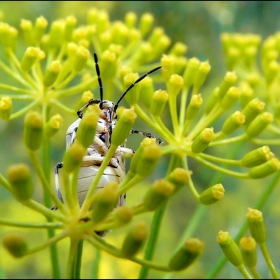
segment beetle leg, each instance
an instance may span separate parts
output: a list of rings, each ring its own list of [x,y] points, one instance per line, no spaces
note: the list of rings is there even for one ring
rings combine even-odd
[[[101,100],[96,100],[90,99],[87,103],[78,110],[77,114],[79,118],[82,118],[83,116],[83,111],[89,106],[93,104],[100,104]]]
[[[159,144],[163,143],[161,139],[157,137],[151,135],[151,133],[141,131],[133,129],[131,129],[131,134],[140,134],[146,137],[151,138],[156,138],[156,139],[158,143]]]
[[[60,201],[63,202],[63,200],[59,185],[59,174],[58,170],[63,167],[63,163],[62,162],[58,162],[55,167],[54,169],[55,173],[55,184],[57,195]],[[57,206],[54,206],[50,209],[52,210],[56,210],[58,209]]]
[[[118,151],[119,150],[124,153],[130,155],[128,156],[133,156],[135,152],[131,149],[123,147],[118,147]]]

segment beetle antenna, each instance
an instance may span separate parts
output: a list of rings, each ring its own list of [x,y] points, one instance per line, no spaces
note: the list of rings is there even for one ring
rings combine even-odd
[[[126,91],[125,91],[117,102],[114,107],[114,111],[115,113],[118,107],[118,105],[123,98],[127,93],[129,90],[133,88],[135,84],[136,84],[142,80],[148,75],[160,69],[161,68],[163,67],[161,66],[159,66],[155,68],[144,74],[139,78],[132,84],[128,87]]]
[[[100,91],[100,98],[102,104],[103,98],[103,90],[102,81],[100,75],[100,70],[99,68],[97,55],[98,54],[94,53],[94,58],[96,71],[98,78],[99,85]]]

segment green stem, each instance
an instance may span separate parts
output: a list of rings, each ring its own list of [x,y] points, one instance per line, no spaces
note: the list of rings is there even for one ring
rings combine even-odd
[[[233,165],[242,166],[241,161],[242,160],[231,160],[217,157],[202,153],[200,153],[200,157],[201,157],[208,160],[221,163],[224,164]]]
[[[184,125],[185,116],[186,108],[188,106],[186,106],[188,94],[189,88],[184,88],[182,92],[180,104],[180,119],[179,119],[181,130],[181,132]]]
[[[169,97],[169,104],[171,117],[172,123],[174,130],[175,137],[180,137],[180,130],[178,120],[177,111],[176,96],[173,96],[173,95]]]
[[[162,137],[167,140],[169,139],[168,134],[167,136],[163,130],[162,130],[160,126],[156,124],[148,117],[147,116],[142,110],[139,105],[135,104],[135,111],[137,115],[138,115],[149,125]]]
[[[92,279],[98,279],[99,270],[100,266],[101,252],[102,251],[97,248],[96,249],[96,254],[93,264],[92,275]]]
[[[256,203],[252,208],[255,209],[261,210],[264,206],[274,189],[276,187],[280,177],[280,171],[278,171],[271,180],[260,196],[260,197]],[[215,278],[222,269],[226,263],[227,259],[223,254],[222,257],[218,260],[216,264],[208,274],[205,279],[211,279]],[[242,226],[234,239],[237,243],[239,241],[241,237],[245,234],[248,228],[247,218],[246,221],[244,218],[244,222]]]
[[[55,99],[50,99],[50,102],[58,107],[63,110],[72,115],[78,116],[77,115],[75,111],[69,108],[57,100]]]
[[[42,250],[50,246],[67,237],[68,233],[67,231],[63,231],[63,232],[57,235],[52,238],[47,240],[48,241],[40,245],[29,250],[27,254],[32,254]]]
[[[0,185],[2,185],[5,189],[11,193],[12,191],[11,185],[10,184],[2,174],[0,172]]]
[[[279,135],[280,135],[280,131],[279,127],[273,124],[271,124],[268,126],[268,130],[269,130]]]
[[[157,122],[157,123],[164,132],[164,134],[165,132],[167,136],[168,134],[169,139],[173,139],[171,140],[175,142],[176,140],[175,136],[171,133],[167,127],[165,126],[160,117],[153,117],[152,115],[152,119],[156,122]]]
[[[147,245],[145,253],[145,260],[152,260],[153,256],[156,246],[162,220],[165,212],[166,206],[166,202],[160,209],[156,211],[153,217],[151,228],[151,231]],[[169,174],[172,170],[178,166],[179,166],[181,160],[176,155],[172,155],[172,156],[168,169],[167,174]],[[146,279],[148,275],[149,271],[149,266],[143,266],[141,268],[138,279]]]
[[[44,177],[49,184],[50,186],[50,139],[49,139],[45,137],[43,138],[42,149],[42,167],[43,169]],[[59,279],[61,274],[60,275],[60,270],[58,256],[57,248],[56,244],[54,244],[50,246],[50,258],[52,266],[52,272],[53,278]],[[45,126],[49,119],[50,108],[47,104],[43,104],[42,113],[44,121]],[[44,203],[47,208],[51,207],[51,200],[49,195],[47,191],[45,189],[44,191]],[[49,239],[54,238],[55,234],[54,230],[52,229],[48,229],[47,234],[48,232],[48,237]],[[48,222],[52,222],[53,221],[51,217],[48,216],[46,217]],[[44,94],[46,95],[46,91]]]
[[[81,277],[80,278],[81,265],[82,261],[83,247],[83,240],[80,240],[78,244],[77,255],[77,259],[75,273],[76,271],[75,278],[76,279],[80,279]]]
[[[261,279],[261,277],[258,272],[256,268],[257,267],[248,267],[248,268],[252,274],[255,279]]]
[[[30,95],[15,95],[7,94],[9,95],[1,94],[0,93],[0,98],[9,96],[11,99],[18,100],[33,100],[34,98],[34,96]]]
[[[250,139],[252,143],[259,145],[274,145],[276,146],[280,145],[280,143],[279,139],[259,139],[253,138],[255,139]]]
[[[76,71],[72,71],[69,76],[65,79],[64,79],[62,83],[61,83],[55,87],[57,90],[61,89],[65,87],[74,79],[77,74],[77,72]]]
[[[195,156],[194,159],[208,167],[215,170],[219,172],[221,172],[229,176],[236,177],[234,178],[246,179],[250,179],[248,173],[244,173],[236,172],[220,167],[209,162],[203,159],[199,156]]]
[[[46,178],[42,168],[40,164],[39,158],[37,152],[31,152],[33,151],[29,152],[30,158],[34,168],[41,182],[45,193],[47,193],[54,202],[59,209],[65,214],[69,214],[65,206],[58,198],[56,194],[52,188],[50,186]]]
[[[0,224],[2,225],[15,227],[30,228],[46,228],[59,229],[63,228],[63,223],[59,222],[47,223],[33,223],[23,222],[11,221],[10,219],[0,218]]]
[[[35,100],[28,105],[22,109],[18,111],[17,112],[12,114],[9,119],[10,120],[14,119],[22,115],[28,111],[32,108],[39,103],[39,101],[41,100],[37,99]]]
[[[246,134],[241,134],[241,135],[234,137],[222,140],[216,141],[215,140],[210,143],[209,146],[209,147],[221,145],[225,145],[226,143],[226,145],[240,141],[244,140],[248,137],[247,136]]]
[[[259,244],[261,250],[267,264],[269,268],[270,272],[271,272],[274,279],[279,279],[279,277],[275,268],[272,261],[266,245],[264,242],[263,244]]]
[[[246,269],[243,264],[241,265],[238,267],[237,266],[238,269],[246,279],[252,279],[251,275],[250,275]]]
[[[93,236],[85,236],[85,239],[94,246],[94,247],[104,251],[118,258],[124,258],[120,250],[110,244],[109,244],[97,236],[91,237]],[[127,259],[130,260],[141,265],[151,267],[149,268],[161,271],[170,271],[170,269],[166,266],[154,263],[150,261],[145,260],[134,257],[129,258]]]
[[[75,278],[76,274],[76,269],[77,259],[78,243],[79,241],[71,238],[70,246],[70,250],[69,255],[67,267],[66,276],[65,278],[68,279],[77,279]]]
[[[11,91],[18,93],[20,93],[30,95],[32,94],[33,95],[35,94],[35,90],[33,93],[33,90],[29,90],[23,89],[9,85],[5,84],[1,84],[0,82],[0,88],[3,89]]]
[[[76,94],[82,91],[87,90],[92,88],[97,81],[97,77],[93,77],[85,82],[69,88],[55,92],[55,94],[53,94],[53,98],[57,98],[65,96],[70,96],[68,95]]]

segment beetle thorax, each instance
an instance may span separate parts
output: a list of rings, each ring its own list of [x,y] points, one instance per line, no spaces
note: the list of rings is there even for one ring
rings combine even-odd
[[[105,119],[108,123],[111,123],[115,118],[116,120],[116,111],[115,113],[113,109],[114,107],[114,103],[110,101],[106,100],[104,100],[101,105],[100,108],[101,108],[101,112],[100,117],[101,119]]]

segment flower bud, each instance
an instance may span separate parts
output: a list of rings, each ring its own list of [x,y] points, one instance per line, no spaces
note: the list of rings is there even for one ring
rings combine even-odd
[[[224,197],[224,193],[225,191],[222,185],[223,184],[217,184],[203,191],[199,198],[199,202],[205,205],[209,205],[214,203],[220,200]]]
[[[10,27],[9,24],[2,22],[0,24],[0,35],[1,43],[3,44],[4,48],[6,48],[10,47],[9,40],[6,39],[9,37],[9,31]]]
[[[203,101],[201,95],[202,94],[197,94],[192,96],[189,104],[187,110],[186,115],[186,119],[189,120],[193,120],[197,115],[201,106]]]
[[[271,156],[270,149],[268,146],[264,146],[247,153],[241,160],[242,165],[246,167],[254,167],[262,164],[266,162],[271,159]]]
[[[143,42],[139,47],[136,52],[136,54],[134,58],[134,63],[136,63],[138,65],[142,65],[150,61],[152,56],[153,48],[148,42]]]
[[[67,44],[67,52],[68,58],[74,58],[77,52],[78,46],[78,45],[72,42],[71,42]]]
[[[42,16],[41,16],[36,19],[36,20],[34,32],[34,38],[37,45],[39,45],[40,42],[42,38],[45,33],[48,23],[48,21]]]
[[[84,26],[74,29],[73,34],[72,36],[74,41],[78,43],[82,40],[85,39],[87,39],[88,31],[88,29]]]
[[[97,22],[96,24],[98,33],[101,34],[105,31],[109,29],[110,25],[110,21],[108,13],[105,11],[103,10],[98,12]]]
[[[148,39],[148,42],[153,46],[157,44],[162,36],[164,35],[164,29],[160,27],[155,27],[151,33],[151,34]]]
[[[239,88],[240,86],[241,93],[240,100],[240,104],[242,108],[246,108],[244,107],[252,100],[253,94],[254,93],[253,90],[248,83],[244,82],[241,82]]]
[[[105,219],[107,215],[111,212],[114,207],[116,206],[118,198],[117,191],[117,183],[115,182],[111,182],[97,193],[97,197],[93,205],[93,208],[91,216],[92,220],[96,224]]]
[[[24,40],[26,45],[29,46],[33,46],[34,44],[34,39],[33,26],[31,21],[29,20],[21,19],[21,21],[20,26],[23,32]]]
[[[72,40],[72,38],[73,32],[76,26],[77,20],[75,16],[68,16],[66,19],[66,21],[64,31],[64,39],[68,42]]]
[[[149,109],[151,105],[153,98],[154,92],[154,90],[155,92],[152,78],[148,77],[147,77],[140,82],[142,83],[139,83],[139,93],[140,97],[142,100],[145,106]]]
[[[270,175],[276,172],[280,169],[280,163],[278,159],[274,157],[275,158],[273,158],[262,164],[254,167],[249,171],[249,174],[250,178],[255,179],[262,178]]]
[[[189,171],[182,168],[175,168],[165,179],[173,185],[174,185],[175,189],[173,193],[174,194],[177,192],[189,182],[192,172]]]
[[[38,50],[37,48],[33,47],[28,47],[25,52],[22,58],[21,63],[21,69],[26,72],[29,71],[35,62],[38,56],[39,51]]]
[[[235,47],[231,46],[228,50],[226,56],[226,63],[227,67],[231,72],[237,64],[240,58],[241,54],[239,49]]]
[[[129,92],[129,93],[125,95],[125,98],[127,102],[131,105],[137,104],[139,99],[139,91],[140,87],[137,85],[135,85]],[[135,82],[139,77],[138,73],[128,73],[124,78],[124,86],[125,90]]]
[[[275,60],[271,61],[268,65],[267,70],[265,72],[266,83],[269,85],[275,80],[279,73],[280,67],[279,63],[276,61]]]
[[[195,76],[194,75],[193,83],[194,87],[198,89],[203,85],[211,69],[211,67],[208,61],[204,61],[206,62],[201,62],[199,66]]]
[[[121,66],[121,67],[119,71],[120,79],[122,82],[124,78],[127,74],[132,73],[132,68],[129,66],[128,66],[124,65],[126,66]],[[141,87],[142,83],[146,81],[147,79],[148,78],[152,79],[149,77],[146,77],[145,80],[144,78],[140,84],[140,88]]]
[[[60,20],[57,20],[52,22],[49,34],[49,46],[52,48],[56,48],[61,46],[63,41],[64,35],[64,21]]]
[[[223,80],[221,86],[220,84],[219,95],[220,99],[223,99],[225,95],[232,86],[236,83],[237,77],[235,73],[236,72],[227,72]]]
[[[120,21],[118,21],[113,24],[111,32],[112,36],[112,41],[114,44],[123,45],[126,43],[128,36],[128,28]]]
[[[180,76],[176,74],[171,75],[171,76],[167,85],[168,89],[168,94],[170,95],[177,96],[182,88],[183,88],[183,78]]]
[[[86,148],[78,141],[75,141],[66,151],[63,158],[63,170],[65,170],[65,172],[70,173],[74,171],[79,168],[80,168],[81,164],[82,164],[83,158],[86,152]]]
[[[88,50],[88,49],[85,48],[81,46],[79,46],[77,50],[75,59],[73,68],[76,72],[80,72],[85,66],[88,58],[89,58],[90,54]]]
[[[92,42],[92,41],[94,38],[97,32],[96,27],[95,25],[90,25],[86,26],[86,38],[84,38],[88,40],[88,42]]]
[[[227,110],[233,107],[239,99],[241,92],[239,88],[234,87],[230,87],[229,89],[224,96],[221,102],[221,108],[224,108],[222,109]]]
[[[4,120],[9,120],[10,116],[12,112],[12,99],[8,96],[4,97],[2,97],[0,101],[0,118],[2,118]]]
[[[117,225],[115,226],[118,227],[124,226],[130,222],[132,220],[133,216],[133,210],[130,208],[126,206],[119,206],[114,212],[113,222]]]
[[[264,112],[256,117],[248,126],[246,130],[246,134],[251,138],[255,137],[261,133],[273,120],[273,115],[267,112]]]
[[[79,125],[77,133],[76,138],[85,148],[87,148],[93,143],[96,131],[97,123],[98,120],[100,115],[100,110],[98,105],[97,104],[89,107],[87,111],[85,113]]]
[[[204,248],[204,243],[202,243],[199,239],[195,238],[190,238],[186,240],[186,241],[183,245],[172,257],[169,263],[169,268],[173,271],[178,271],[186,268],[190,266],[197,258],[202,252]]]
[[[261,244],[265,243],[267,238],[266,229],[263,218],[262,212],[256,209],[253,209],[249,207],[248,210],[248,214],[247,212],[246,217],[248,221],[250,232],[253,238],[255,239],[256,243]]]
[[[90,25],[96,24],[98,19],[98,15],[99,11],[95,8],[91,8],[88,10],[87,17],[87,23]]]
[[[52,61],[50,65],[47,69],[44,75],[43,82],[45,87],[49,87],[54,84],[60,72],[61,68],[61,64],[59,60],[55,60],[57,61]]]
[[[205,113],[208,114],[209,114],[214,107],[219,101],[219,87],[216,87],[210,97],[207,101],[205,108]]]
[[[48,138],[50,138],[56,134],[61,127],[63,122],[61,115],[57,114],[53,116],[52,116],[48,122],[46,124],[44,128],[44,136]]]
[[[193,153],[200,153],[204,151],[208,146],[211,141],[213,140],[214,136],[214,132],[213,128],[205,128],[194,140],[192,144],[191,149]]]
[[[103,51],[108,49],[109,46],[112,42],[112,36],[110,31],[105,31],[105,32],[101,34],[99,40],[100,40],[100,44]]]
[[[105,51],[104,51],[101,57],[100,65],[100,69],[102,69],[102,79],[107,80],[111,80],[115,78],[117,73],[118,65],[117,58],[115,53],[108,50],[107,50]]]
[[[28,113],[27,113],[24,120],[24,141],[27,148],[32,151],[38,150],[41,145],[43,134],[43,119],[41,115],[37,112],[36,111],[32,111]]]
[[[234,266],[238,267],[243,264],[242,256],[240,251],[237,245],[228,232],[223,232],[221,229],[217,237],[217,241],[219,244],[224,253],[227,258]]]
[[[139,162],[142,157],[144,148],[149,146],[155,144],[156,139],[154,138],[152,139],[147,137],[143,139],[135,153],[132,158],[130,165],[129,173],[131,173],[134,177],[137,171],[137,167]]]
[[[140,250],[148,236],[148,229],[147,225],[143,222],[141,221],[136,222],[129,231],[123,243],[121,250],[124,257],[129,258],[134,256]]]
[[[9,27],[9,31],[7,41],[7,47],[9,47],[14,51],[16,50],[18,35],[18,31],[17,29],[13,27]]]
[[[251,100],[246,106],[243,110],[242,114],[243,113],[245,117],[245,124],[248,124],[252,122],[260,113],[263,109],[265,105],[265,103],[261,102],[258,98],[254,98],[256,99]]]
[[[158,162],[161,155],[161,150],[159,146],[155,143],[152,143],[152,144],[143,148],[143,153],[137,165],[136,170],[137,175],[138,175],[143,178],[144,178],[150,175],[153,171],[157,165]]]
[[[128,12],[127,14],[126,12],[125,19],[125,23],[128,29],[130,29],[134,28],[137,20],[137,15],[133,12]]]
[[[88,91],[83,92],[83,93],[80,99],[77,103],[75,107],[75,111],[77,111],[81,109],[81,107],[85,105],[89,100],[94,99],[94,96],[92,92],[88,90]]]
[[[163,55],[161,59],[161,63],[162,67],[161,69],[164,81],[166,82],[164,83],[168,83],[169,79],[170,79],[171,75],[175,73],[175,61],[173,57],[171,56]]]
[[[258,51],[257,47],[253,46],[248,46],[244,51],[244,60],[247,67],[251,68],[253,67],[255,63],[256,57]]]
[[[113,131],[111,139],[111,144],[115,146],[118,146],[124,143],[130,132],[135,121],[137,116],[135,112],[133,107],[130,109],[124,109],[120,116],[120,117]]]
[[[261,78],[260,74],[256,72],[251,72],[253,73],[248,73],[246,77],[246,80],[253,89],[256,89],[257,86],[261,84],[260,83]]]
[[[256,266],[257,262],[257,261],[256,243],[253,237],[248,236],[241,238],[241,239],[239,243],[241,248],[241,251],[244,262],[247,267],[252,268]]]
[[[182,56],[183,57],[176,57],[174,58],[175,62],[175,73],[179,75],[182,75],[187,65],[187,60],[186,58]]]
[[[168,100],[168,96],[167,92],[160,89],[154,92],[152,100],[150,106],[150,113],[154,116],[158,117],[162,114],[165,107],[166,103]]]
[[[130,43],[134,43],[133,42],[135,43],[139,41],[140,41],[141,35],[140,31],[138,29],[132,28],[129,33],[129,39]]]
[[[143,14],[140,20],[140,24],[139,28],[142,35],[143,38],[151,29],[153,24],[154,19],[153,15],[149,13],[144,13],[146,14]]]
[[[187,47],[185,44],[180,42],[176,42],[171,49],[169,53],[169,55],[174,55],[180,57],[180,56],[184,56],[187,51],[188,48]]]
[[[185,88],[189,89],[193,84],[194,78],[196,75],[197,74],[200,63],[200,62],[196,57],[192,57],[188,62],[187,66],[183,75],[184,85]]]
[[[143,202],[144,207],[149,211],[153,211],[159,208],[172,194],[174,190],[174,186],[170,183],[168,181],[162,180],[157,180],[148,191],[145,196]]]
[[[223,134],[228,135],[232,133],[243,125],[245,121],[245,117],[241,112],[237,111],[229,117],[225,122],[222,128],[222,130]]]
[[[20,258],[24,256],[27,252],[28,250],[27,245],[23,237],[20,233],[9,233],[11,234],[6,234],[3,238],[2,242],[7,251],[16,258]]]
[[[167,48],[170,46],[171,42],[170,38],[168,36],[164,35],[163,36],[162,35],[157,43],[158,44],[153,45],[153,52],[151,56],[150,60],[156,59],[162,56],[162,54],[166,52]]]
[[[15,164],[9,167],[7,171],[7,177],[12,187],[12,193],[15,198],[20,201],[26,201],[32,198],[34,191],[34,186],[32,181],[30,169],[26,164],[22,163],[18,164]]]

